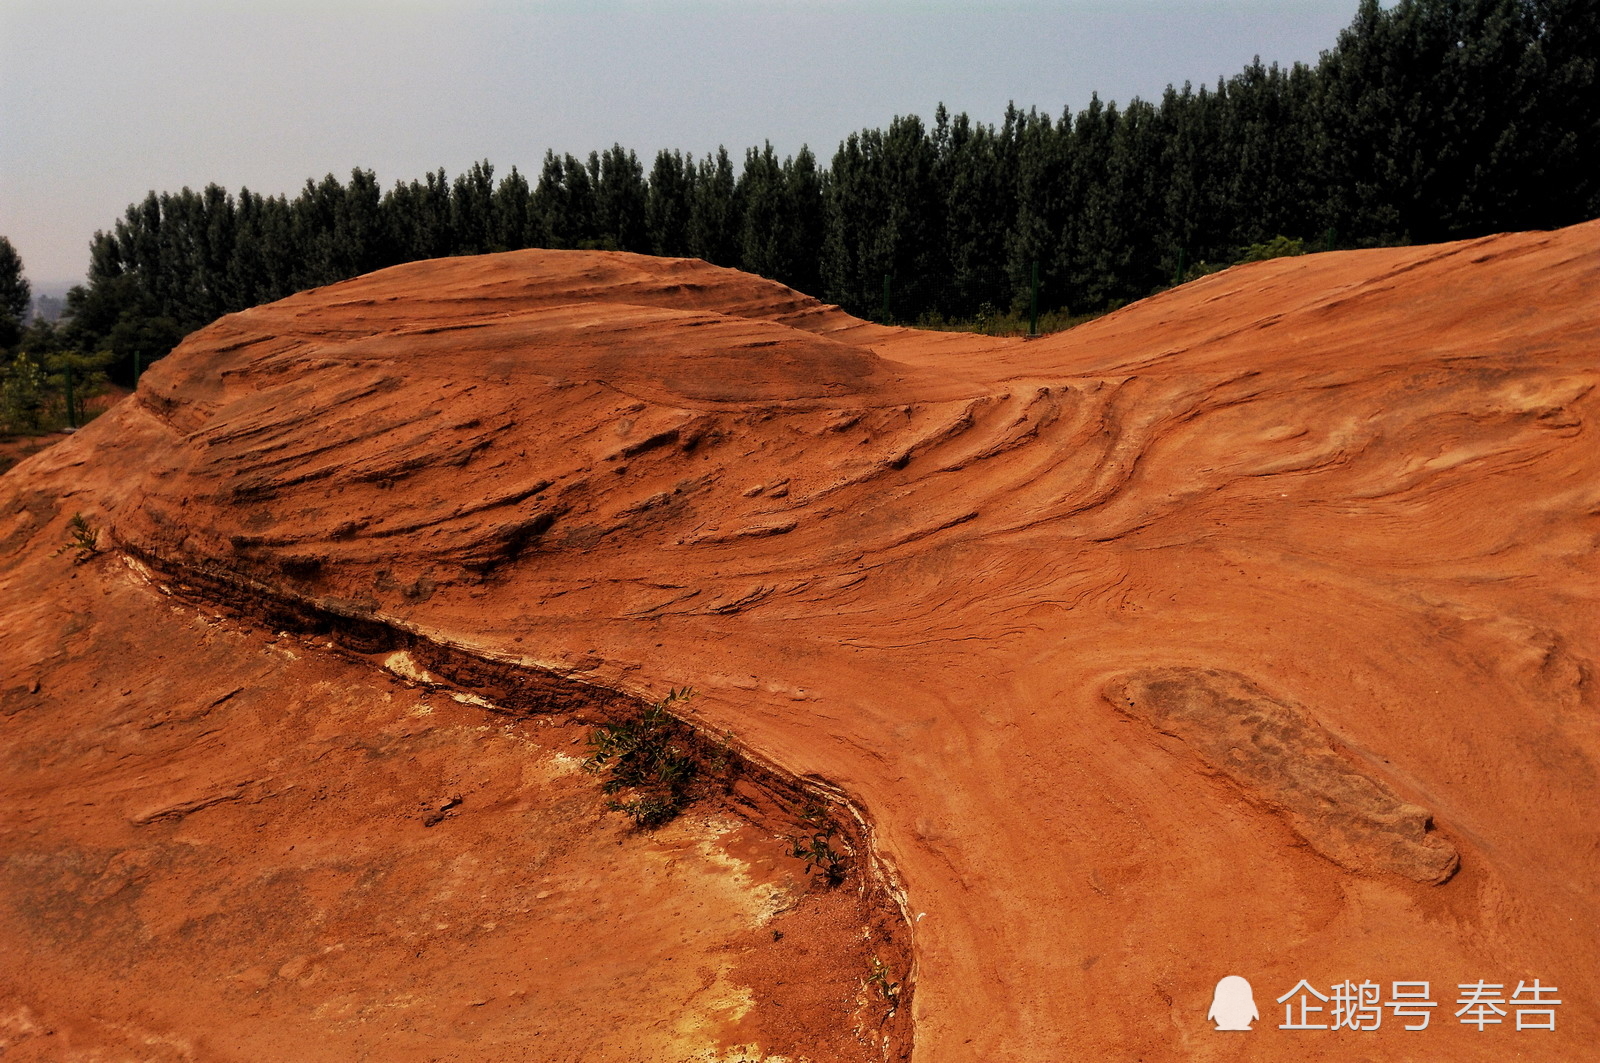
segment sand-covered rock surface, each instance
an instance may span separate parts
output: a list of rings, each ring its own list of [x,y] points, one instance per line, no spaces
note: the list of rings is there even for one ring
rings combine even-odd
[[[1600,223],[1451,244],[1306,256],[1231,268],[1059,335],[1031,341],[873,326],[770,282],[698,262],[596,252],[530,251],[408,264],[220,319],[149,370],[135,396],[0,478],[0,791],[11,811],[0,833],[0,1039],[36,1054],[52,1023],[113,1059],[430,1059],[452,1059],[909,1058],[921,1061],[1587,1059],[1600,1039],[1600,560]],[[683,718],[754,766],[778,804],[712,798],[657,834],[630,832],[557,757],[584,717],[689,685]],[[822,889],[789,852],[779,820],[815,794],[859,851],[844,887]],[[1288,1030],[1277,999],[1300,982],[1378,986],[1378,1029]],[[1462,983],[1558,986],[1553,1030],[1519,1029],[1512,1001],[1484,1029],[1460,1021]],[[806,1025],[740,1023],[778,970],[812,989]],[[1223,975],[1248,978],[1261,1016],[1251,1032],[1216,1032],[1205,1015]],[[1387,1006],[1395,984],[1427,981],[1437,1005],[1422,1031]],[[836,959],[739,972],[761,938]],[[367,908],[343,859],[386,876],[408,908]],[[601,1047],[540,1050],[565,1013]],[[615,967],[565,980],[531,958],[550,940],[561,962]],[[61,550],[76,512],[99,534],[94,558]],[[694,853],[671,882],[640,883],[667,851]],[[703,952],[669,975],[678,934]],[[773,890],[813,899],[772,917]],[[775,939],[765,918],[811,920]]]

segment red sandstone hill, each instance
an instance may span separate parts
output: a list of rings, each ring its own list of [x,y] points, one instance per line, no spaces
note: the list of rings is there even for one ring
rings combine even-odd
[[[1600,444],[1600,223],[1444,245],[1306,256],[1232,268],[1063,334],[1031,342],[871,326],[773,283],[702,263],[606,253],[533,251],[408,264],[220,319],[150,371],[133,398],[0,480],[7,795],[31,795],[23,827],[1,836],[22,894],[7,896],[6,949],[59,975],[12,982],[13,1009],[85,1008],[62,983],[80,960],[32,914],[67,889],[86,913],[122,878],[22,876],[111,799],[85,767],[80,801],[41,798],[54,743],[91,750],[106,700],[161,677],[163,714],[192,718],[229,685],[268,691],[252,722],[293,746],[314,723],[314,704],[274,722],[269,692],[300,706],[295,677],[210,678],[266,651],[254,627],[196,656],[200,628],[159,595],[269,625],[336,632],[345,683],[397,659],[454,668],[438,688],[529,714],[695,687],[685,718],[858,826],[859,878],[894,895],[903,927],[872,954],[901,984],[910,1026],[864,1037],[875,1052],[933,1061],[1593,1058],[1600,1035],[1600,694]],[[1346,980],[1380,987],[1378,1030],[1286,1031],[1280,997],[1303,979],[1324,993]],[[206,1037],[205,1014],[168,1015],[130,983],[98,1005],[99,1022],[186,1040],[193,1059],[245,1059]],[[843,1058],[830,1036],[722,1030],[719,1045],[753,1045],[725,1058]],[[1261,1017],[1251,1033],[1216,1032],[1205,1016],[1218,978],[1249,978]],[[71,587],[92,579],[103,615],[138,613],[143,639],[72,627]],[[1554,1031],[1515,1028],[1517,983],[1558,986]],[[101,530],[102,557],[85,567],[55,556],[74,511]],[[519,1042],[513,1014],[490,1049],[452,1048],[451,1059],[566,1059]],[[1426,982],[1437,1005],[1421,1032],[1389,1008],[1394,982]],[[1500,1024],[1463,1023],[1460,984],[1503,984]],[[231,778],[191,778],[174,802],[236,802]],[[34,708],[67,662],[101,684]],[[513,800],[513,754],[496,752],[483,799]],[[389,733],[398,712],[368,708],[340,733]],[[199,870],[177,859],[136,880],[147,893]],[[406,761],[348,763],[351,786],[378,770],[404,786]],[[272,1030],[277,998],[260,989],[252,1029]],[[635,1043],[613,1058],[697,1058]],[[356,1020],[332,1013],[296,1019],[305,1032]],[[340,991],[359,996],[363,966],[347,960]],[[493,864],[509,857],[485,835],[469,851]],[[586,998],[583,1022],[622,1023]],[[189,670],[175,676],[147,658],[164,651]],[[106,867],[134,845],[100,841]],[[761,980],[724,972],[718,992]],[[274,1058],[324,1058],[286,1043]]]

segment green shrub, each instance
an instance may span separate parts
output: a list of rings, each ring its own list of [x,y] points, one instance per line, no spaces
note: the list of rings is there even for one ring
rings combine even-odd
[[[627,814],[640,829],[652,829],[672,820],[690,801],[692,784],[698,773],[690,731],[668,711],[674,705],[688,700],[695,692],[686,688],[671,691],[665,698],[621,720],[595,728],[589,736],[585,770],[606,775],[602,788],[607,795],[631,792],[631,796],[613,798],[605,807]]]
[[[802,823],[813,829],[809,838],[791,838],[791,856],[805,860],[807,874],[819,873],[830,888],[844,882],[848,866],[846,856],[833,847],[835,828],[821,804],[811,803],[803,809],[799,818]]]
[[[23,345],[8,362],[0,358],[0,432],[32,435],[85,424],[99,412],[88,404],[106,390],[107,378],[104,370],[111,356],[108,351],[90,355],[61,348],[58,339],[48,326],[35,326],[25,335]]]
[[[20,352],[9,364],[0,365],[0,431],[24,434],[35,434],[47,430],[51,395],[45,370],[40,360]]]
[[[1293,239],[1278,235],[1269,242],[1251,245],[1242,249],[1240,257],[1236,261],[1240,263],[1262,261],[1282,257],[1299,256],[1305,253],[1304,242],[1299,239]]]
[[[838,885],[844,881],[847,867],[844,855],[834,849],[832,843],[833,838],[831,829],[814,833],[807,839],[794,839],[790,855],[806,860],[806,873],[819,873],[830,887]]]

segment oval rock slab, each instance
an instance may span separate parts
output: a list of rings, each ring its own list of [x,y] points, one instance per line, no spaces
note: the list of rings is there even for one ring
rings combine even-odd
[[[1351,871],[1393,873],[1428,885],[1446,882],[1460,865],[1457,850],[1448,840],[1432,832],[1432,815],[1427,809],[1404,801],[1380,781],[1359,772],[1339,751],[1337,742],[1305,709],[1270,696],[1241,674],[1219,670],[1173,667],[1135,671],[1110,681],[1104,695],[1118,709],[1184,741],[1210,767],[1283,814],[1292,827],[1320,854]]]

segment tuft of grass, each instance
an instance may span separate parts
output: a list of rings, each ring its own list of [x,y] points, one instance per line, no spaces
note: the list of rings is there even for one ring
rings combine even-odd
[[[586,770],[606,775],[602,788],[605,793],[622,796],[613,798],[605,807],[628,815],[639,829],[654,829],[674,819],[691,800],[691,787],[698,773],[690,733],[669,711],[676,704],[687,701],[695,692],[685,687],[626,718],[594,729],[588,739],[589,753],[582,764]]]

